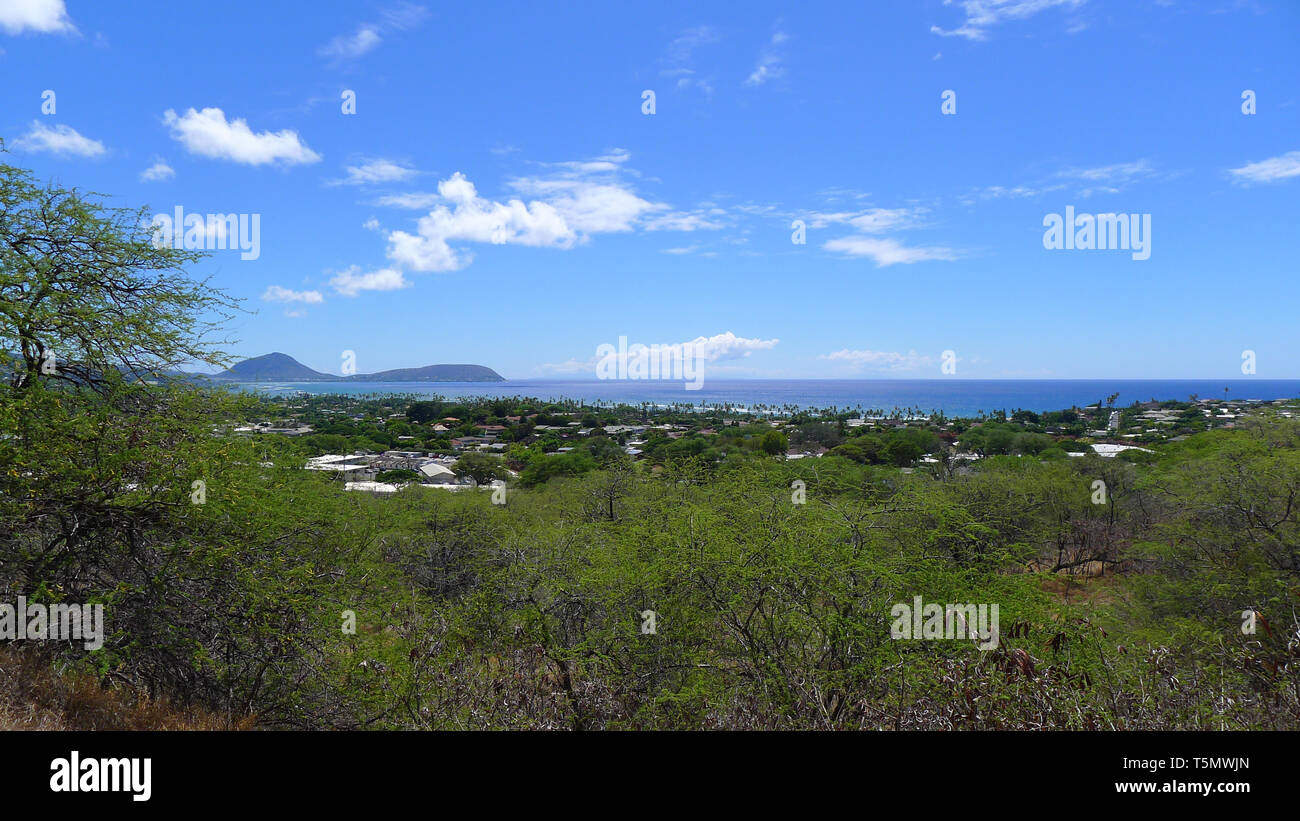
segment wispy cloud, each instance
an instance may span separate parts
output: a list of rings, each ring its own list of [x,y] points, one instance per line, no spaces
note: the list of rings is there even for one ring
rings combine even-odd
[[[428,15],[427,9],[410,3],[404,3],[381,12],[379,21],[360,23],[352,33],[337,36],[318,50],[319,55],[336,60],[346,60],[360,57],[377,47],[382,41],[384,36],[392,32],[409,29],[421,23]]]
[[[369,185],[404,181],[418,175],[419,171],[408,166],[389,160],[380,158],[367,161],[359,165],[346,167],[346,178],[330,181],[335,185]]]
[[[923,216],[929,212],[925,207],[877,208],[863,210],[830,212],[824,211],[809,211],[797,215],[811,229],[821,229],[835,225],[846,225],[856,230],[855,234],[834,238],[823,243],[823,249],[848,256],[870,258],[878,267],[934,260],[952,260],[957,258],[957,253],[949,248],[908,246],[894,238],[879,236],[886,233],[923,227]]]
[[[378,27],[372,24],[361,24],[352,35],[339,35],[318,50],[322,56],[337,58],[351,58],[358,57],[368,52],[380,43],[382,38],[379,33]]]
[[[817,359],[845,363],[855,371],[870,370],[898,372],[932,367],[935,362],[932,358],[912,350],[906,353],[883,351],[841,349],[832,353],[819,355]]]
[[[967,17],[958,28],[946,30],[938,26],[931,26],[930,32],[947,37],[959,37],[978,41],[987,40],[989,29],[1009,21],[1025,19],[1046,10],[1054,8],[1076,9],[1083,5],[1087,0],[961,0],[955,4],[953,0],[945,0],[944,5],[960,5]],[[1076,20],[1072,25],[1072,30],[1077,30],[1083,26]]]
[[[861,211],[839,212],[807,212],[803,217],[810,228],[822,228],[834,224],[847,224],[864,233],[874,233],[918,227],[921,223],[922,216],[928,211],[924,207],[890,209],[874,208]]]
[[[414,210],[423,210],[431,208],[442,201],[441,195],[435,192],[411,192],[406,193],[386,195],[378,197],[375,201],[375,205],[386,207],[393,207]]]
[[[864,236],[848,236],[830,240],[823,244],[824,249],[854,257],[866,257],[874,261],[877,267],[885,267],[896,264],[909,264],[926,261],[951,261],[957,259],[957,254],[952,249],[941,247],[909,247],[892,238],[883,238]]]
[[[1008,187],[997,185],[989,186],[961,198],[962,202],[969,205],[978,200],[1013,199],[1021,199],[1039,196],[1043,194],[1066,188],[1064,183],[1056,183],[1042,186],[1031,186],[1019,185]]]
[[[710,44],[718,41],[719,37],[713,29],[706,25],[700,25],[686,30],[670,43],[668,51],[668,60],[675,65],[687,64],[692,61],[696,49],[703,45]]]
[[[710,26],[701,25],[686,30],[670,43],[665,61],[666,67],[660,72],[661,76],[674,80],[677,89],[697,88],[707,96],[711,96],[713,91],[712,80],[697,76],[694,64],[696,50],[703,46],[717,42],[720,38]]]
[[[140,179],[143,182],[156,182],[168,180],[174,177],[174,170],[162,159],[156,159],[153,165],[141,172]]]
[[[784,53],[782,47],[789,37],[783,32],[778,30],[772,36],[767,46],[761,51],[757,64],[745,81],[746,86],[761,86],[770,81],[781,78],[784,74]]]
[[[659,351],[667,351],[674,356],[685,354],[685,346],[690,345],[691,356],[700,356],[705,362],[713,363],[744,359],[759,351],[771,350],[779,343],[780,339],[745,338],[729,331],[711,336],[700,336],[687,342],[658,344]],[[594,355],[586,360],[570,359],[560,363],[547,363],[538,367],[542,372],[569,373],[594,372],[600,358]]]
[[[1300,151],[1292,151],[1282,155],[1251,163],[1236,169],[1229,169],[1235,181],[1246,184],[1253,183],[1270,183],[1300,176]]]
[[[13,144],[15,149],[31,152],[46,152],[61,156],[97,157],[105,154],[105,148],[102,142],[84,136],[69,126],[60,124],[49,128],[38,120],[34,120],[30,131],[25,135],[15,140]]]
[[[227,120],[222,108],[209,107],[198,111],[190,107],[182,116],[170,109],[165,112],[162,122],[171,130],[171,136],[193,154],[251,165],[260,165],[279,162],[288,165],[318,162],[322,157],[306,146],[294,130],[254,133],[243,119]]]
[[[652,231],[658,231],[665,230],[670,231],[691,232],[699,230],[716,230],[724,227],[724,223],[717,217],[724,213],[721,209],[705,209],[690,211],[671,211],[648,217],[644,222],[646,229]]]
[[[1096,193],[1117,193],[1135,182],[1152,177],[1154,172],[1149,162],[1143,159],[1137,161],[1084,169],[1072,168],[1059,172],[1058,177],[1085,183],[1079,194],[1086,197]]]
[[[324,302],[323,296],[318,290],[302,291],[296,291],[276,285],[268,287],[261,297],[263,301],[291,303],[296,302],[308,304],[319,304]]]
[[[571,374],[587,372],[594,372],[596,365],[596,356],[586,360],[580,360],[573,358],[557,363],[546,363],[536,366],[535,370],[542,373],[548,373]]]
[[[1035,182],[1010,186],[995,185],[975,190],[958,198],[963,204],[970,205],[980,201],[1002,199],[1025,199],[1067,189],[1074,190],[1078,196],[1087,197],[1100,193],[1111,194],[1118,193],[1138,182],[1171,178],[1174,174],[1158,171],[1146,158],[1133,161],[1093,167],[1071,167],[1056,172],[1049,177]]]
[[[396,290],[408,287],[410,283],[405,279],[401,271],[393,268],[385,268],[366,273],[360,273],[360,268],[354,265],[334,275],[329,284],[342,296],[355,297],[363,291],[385,291]]]

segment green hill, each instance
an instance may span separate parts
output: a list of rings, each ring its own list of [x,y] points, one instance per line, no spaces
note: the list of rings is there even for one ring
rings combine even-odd
[[[291,381],[332,380],[338,378],[332,375],[316,371],[300,363],[292,357],[282,353],[276,352],[242,361],[213,378],[225,380],[254,382],[259,381]]]
[[[377,382],[382,381],[451,382],[500,382],[506,380],[493,370],[484,366],[471,364],[436,364],[422,367],[395,369],[369,374],[360,374],[348,377],[347,381]]]
[[[296,382],[315,381],[347,381],[370,382],[399,381],[432,382],[502,382],[506,380],[493,370],[484,366],[471,364],[438,364],[421,367],[395,369],[368,374],[341,376],[317,371],[302,364],[289,355],[277,352],[244,360],[212,378],[219,380],[247,382],[282,381]]]

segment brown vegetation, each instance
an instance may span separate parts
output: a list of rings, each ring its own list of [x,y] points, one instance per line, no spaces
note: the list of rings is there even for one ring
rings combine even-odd
[[[75,672],[59,672],[48,654],[33,646],[0,646],[0,730],[249,730],[256,721],[251,715],[234,720],[196,707],[184,707],[136,695],[127,687],[98,681],[94,675]]]

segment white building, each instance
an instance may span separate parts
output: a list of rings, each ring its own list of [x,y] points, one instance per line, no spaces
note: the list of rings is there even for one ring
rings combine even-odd
[[[455,472],[444,466],[434,462],[430,462],[421,466],[419,470],[425,482],[433,484],[454,484],[457,478]]]
[[[1129,450],[1137,450],[1152,454],[1152,450],[1136,446],[1102,443],[1091,445],[1092,449],[1100,456],[1106,458],[1111,458],[1124,451]]]

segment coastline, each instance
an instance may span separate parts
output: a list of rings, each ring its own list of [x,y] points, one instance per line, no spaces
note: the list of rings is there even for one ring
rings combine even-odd
[[[282,382],[228,383],[235,389],[268,394],[406,395],[455,399],[480,397],[503,398],[530,396],[549,401],[579,401],[594,405],[652,405],[658,407],[708,408],[721,407],[758,413],[781,413],[796,409],[833,408],[862,411],[940,413],[950,416],[968,416],[1020,409],[1040,412],[1092,405],[1117,392],[1117,407],[1145,401],[1187,401],[1191,395],[1234,401],[1261,402],[1300,397],[1300,380],[1226,379],[977,380],[955,379],[844,380],[832,379],[774,380],[707,380],[700,391],[686,391],[680,382],[619,380],[507,380],[501,383],[413,382]]]

